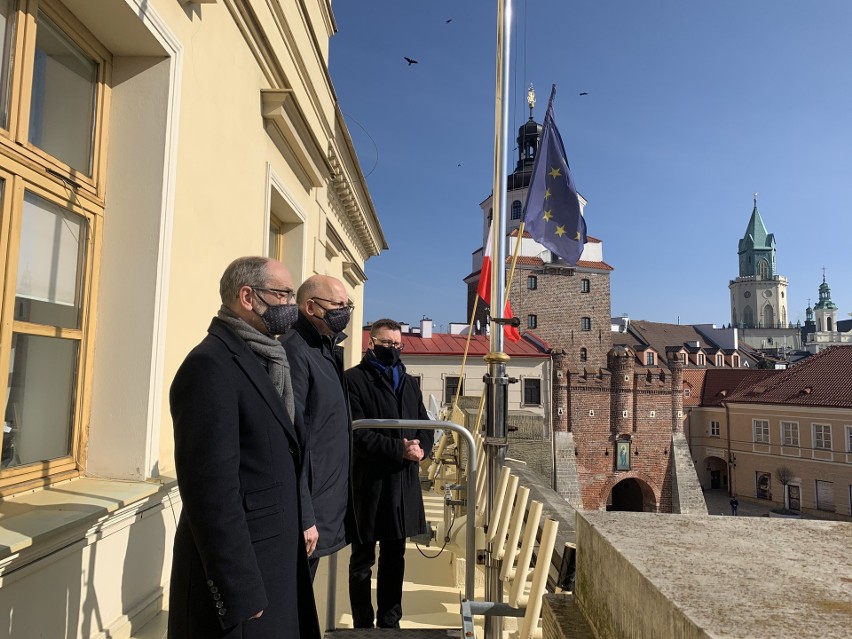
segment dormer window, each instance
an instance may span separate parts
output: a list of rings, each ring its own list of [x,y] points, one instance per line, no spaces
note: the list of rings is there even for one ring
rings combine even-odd
[[[645,357],[645,364],[648,366],[654,366],[655,364],[655,356],[654,352],[650,351],[647,351]]]
[[[700,366],[704,366],[705,364],[705,356],[702,352],[697,355],[697,365]]]
[[[686,365],[687,361],[687,355],[685,352],[681,352],[680,355],[680,360],[683,365]]]
[[[723,367],[724,365],[724,356],[721,354],[717,354],[716,357],[716,366],[719,367]]]
[[[740,360],[738,355],[733,353],[732,358],[732,367],[736,368],[740,366]]]

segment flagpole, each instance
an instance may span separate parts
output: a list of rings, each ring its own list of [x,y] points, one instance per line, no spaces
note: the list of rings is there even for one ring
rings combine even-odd
[[[503,318],[505,306],[505,246],[507,194],[506,189],[507,146],[508,132],[510,34],[512,14],[512,0],[497,0],[497,39],[494,152],[491,231],[492,261],[491,276],[491,318]],[[508,357],[503,351],[504,337],[503,324],[494,322],[490,332],[490,351],[486,358],[489,373],[486,378],[488,399],[485,439],[488,483],[485,525],[489,526],[493,518],[492,507],[494,503],[497,480],[505,461],[507,438],[506,418],[508,377],[505,370]],[[486,550],[485,583],[485,599],[490,602],[502,602],[501,585],[497,560],[489,543]],[[502,619],[497,615],[485,617],[485,639],[502,639]]]

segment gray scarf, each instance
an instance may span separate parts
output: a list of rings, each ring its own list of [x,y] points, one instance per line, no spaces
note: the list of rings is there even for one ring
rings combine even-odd
[[[267,362],[268,372],[276,389],[281,395],[291,421],[295,415],[294,394],[290,374],[290,368],[286,354],[282,345],[277,339],[263,334],[252,327],[223,305],[216,316],[228,325],[238,336],[244,340],[252,351]]]

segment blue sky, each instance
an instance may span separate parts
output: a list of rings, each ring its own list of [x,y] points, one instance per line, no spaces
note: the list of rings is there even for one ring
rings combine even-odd
[[[604,241],[604,259],[612,265],[612,314],[663,322],[726,324],[730,316],[728,281],[737,276],[737,242],[743,235],[753,207],[752,192],[758,192],[758,207],[769,232],[776,234],[778,272],[788,277],[789,317],[803,320],[808,297],[815,301],[823,266],[842,320],[852,311],[852,216],[852,3],[848,0],[516,0],[512,39],[510,132],[513,138],[527,116],[526,89],[532,82],[537,92],[536,121],[542,121],[550,84],[557,84],[555,115],[577,186],[586,199],[588,233]],[[387,316],[414,323],[426,314],[440,327],[466,320],[466,289],[462,280],[471,270],[471,253],[481,246],[479,203],[490,194],[492,184],[496,26],[496,0],[335,0],[332,4],[339,32],[331,40],[330,73],[390,249],[366,263],[365,321]],[[518,151],[510,149],[510,170]],[[419,61],[407,66],[403,55]]]

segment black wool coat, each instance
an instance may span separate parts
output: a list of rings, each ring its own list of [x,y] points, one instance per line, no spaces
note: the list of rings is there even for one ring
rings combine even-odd
[[[305,453],[302,476],[302,525],[305,530],[316,524],[319,535],[315,556],[324,556],[334,553],[357,538],[351,482],[352,462],[352,439],[351,418],[344,374],[342,348],[329,338],[321,335],[301,312],[296,323],[281,339],[288,356],[295,399],[295,425]]]
[[[204,340],[191,351],[179,369],[171,386],[170,401],[174,425],[176,470],[183,506],[175,537],[170,591],[169,637],[173,639],[243,639],[320,638],[320,633],[300,522],[299,485],[301,454],[296,433],[282,400],[260,360],[240,337],[220,320],[214,319]],[[264,614],[258,619],[248,619],[262,609]]]
[[[353,436],[355,457],[353,473],[356,518],[361,542],[401,539],[428,532],[419,479],[419,463],[403,459],[403,439],[419,439],[426,456],[431,450],[435,433],[429,429],[358,429]],[[404,373],[399,389],[394,393],[391,381],[368,362],[369,352],[359,365],[346,371],[353,420],[368,418],[429,420],[418,382],[411,376]]]

